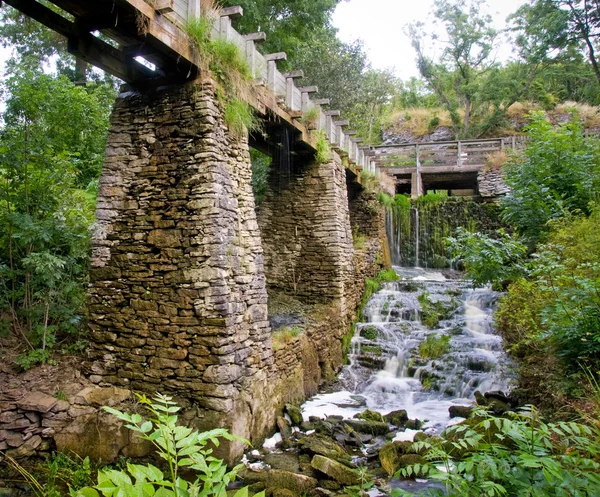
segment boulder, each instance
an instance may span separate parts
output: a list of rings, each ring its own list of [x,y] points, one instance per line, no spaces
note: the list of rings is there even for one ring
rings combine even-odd
[[[381,423],[385,422],[383,416],[379,413],[378,412],[367,409],[366,410],[362,412],[355,415],[354,418],[363,420],[368,421],[381,422]]]
[[[116,460],[122,449],[129,444],[129,434],[121,421],[105,412],[87,414],[81,417],[77,418],[60,432],[55,435],[55,441],[58,451],[70,451],[83,458],[87,456],[95,460],[101,459],[103,463],[109,464]]]
[[[76,394],[72,403],[83,405],[88,405],[100,407],[105,406],[113,407],[131,398],[131,391],[115,387],[104,388],[96,387],[87,387]]]
[[[301,410],[297,406],[290,404],[286,404],[285,407],[286,412],[289,416],[293,426],[299,426],[303,423],[303,418]]]
[[[313,455],[320,455],[337,460],[350,460],[350,457],[340,445],[330,438],[319,434],[312,434],[304,437],[298,441],[298,445],[300,446],[302,451],[307,452]]]
[[[399,457],[398,464],[399,462],[399,469],[403,468],[417,464],[423,465],[427,463],[427,460],[423,457],[419,455],[415,454],[407,454]],[[412,474],[411,478],[421,478],[427,476],[421,471]]]
[[[450,418],[457,418],[455,417],[467,418],[469,417],[473,409],[473,407],[469,406],[450,406],[448,410]]]
[[[16,403],[18,408],[24,411],[34,411],[42,413],[45,413],[51,410],[57,402],[57,399],[44,393],[36,391],[28,394],[22,399]]]
[[[370,421],[360,420],[344,420],[343,423],[349,426],[356,431],[360,433],[364,433],[377,436],[378,435],[384,435],[388,433],[390,429],[387,423],[383,422]]]
[[[284,470],[273,469],[267,473],[266,484],[267,489],[285,488],[299,495],[306,493],[317,487],[318,483],[316,479],[314,478]]]
[[[393,441],[382,446],[379,452],[379,460],[382,467],[387,472],[388,476],[392,476],[400,467],[400,457],[404,455],[408,452],[411,442],[405,441]]]
[[[389,423],[395,426],[400,427],[404,426],[404,424],[409,418],[406,410],[405,409],[393,411],[384,416],[384,420]]]
[[[360,479],[358,473],[354,470],[332,459],[319,455],[315,455],[311,462],[312,467],[343,485],[355,485],[359,483]]]

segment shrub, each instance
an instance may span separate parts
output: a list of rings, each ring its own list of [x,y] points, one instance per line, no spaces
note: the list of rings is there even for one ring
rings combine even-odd
[[[151,400],[142,395],[138,395],[139,401],[148,410],[149,420],[144,420],[140,414],[128,414],[109,407],[103,408],[126,423],[128,428],[139,434],[140,438],[150,441],[157,448],[157,453],[167,464],[168,468],[166,474],[153,464],[141,465],[128,463],[126,470],[106,469],[98,471],[98,484],[94,487],[88,487],[70,493],[74,497],[99,497],[99,492],[106,497],[136,497],[140,496],[173,497],[204,496],[227,497],[227,485],[235,480],[238,472],[244,465],[239,465],[228,471],[223,461],[212,456],[212,450],[208,444],[218,447],[222,438],[230,441],[234,439],[243,440],[224,429],[216,429],[205,432],[199,432],[190,428],[177,425],[179,407],[167,396],[159,394]],[[195,471],[196,477],[191,483],[180,476],[183,469]],[[247,486],[235,492],[234,497],[247,497]],[[256,495],[264,496],[264,492]]]
[[[430,495],[457,497],[535,496],[540,497],[563,496],[596,496],[600,490],[600,432],[587,426],[572,422],[545,423],[533,407],[517,413],[507,413],[505,418],[496,418],[481,410],[476,410],[469,421],[445,429],[440,440],[432,439],[412,444],[411,450],[423,454],[428,461],[425,465],[417,464],[402,469],[396,474],[405,477],[422,474],[445,485],[445,491],[438,489],[430,491]],[[395,495],[410,495],[400,491]]]

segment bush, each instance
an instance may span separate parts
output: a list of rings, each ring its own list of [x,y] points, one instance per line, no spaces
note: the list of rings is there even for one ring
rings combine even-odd
[[[137,497],[141,496],[172,497],[205,496],[227,497],[226,489],[229,483],[233,482],[243,465],[238,465],[228,472],[223,460],[211,456],[212,451],[208,444],[218,447],[222,438],[227,440],[242,439],[230,434],[224,429],[216,429],[206,432],[201,432],[182,426],[177,426],[179,407],[167,396],[159,394],[152,400],[138,394],[140,403],[146,407],[150,417],[146,422],[140,414],[128,414],[109,407],[103,408],[126,423],[128,428],[139,434],[140,438],[150,441],[157,448],[157,453],[169,466],[166,474],[152,464],[140,465],[127,463],[127,470],[105,469],[98,471],[98,484],[94,487],[88,487],[70,493],[74,497],[99,497],[99,492],[106,497]],[[187,471],[192,470],[198,475],[191,483],[180,476],[183,469]],[[248,497],[247,486],[235,492],[234,497]],[[264,497],[264,492],[256,495]]]
[[[431,490],[430,495],[455,497],[506,496],[529,496],[536,497],[565,496],[597,496],[600,491],[600,431],[574,422],[546,423],[540,419],[536,409],[532,408],[516,413],[507,413],[505,418],[496,418],[481,410],[475,411],[470,420],[444,430],[441,440],[431,439],[413,444],[411,450],[423,454],[428,461],[425,465],[418,464],[401,469],[396,476],[406,477],[422,474],[445,485],[445,491],[439,489]],[[410,495],[397,491],[395,495]]]

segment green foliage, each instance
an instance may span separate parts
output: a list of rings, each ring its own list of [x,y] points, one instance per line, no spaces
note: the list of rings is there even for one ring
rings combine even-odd
[[[440,440],[433,439],[414,443],[410,449],[423,454],[428,461],[425,465],[414,465],[401,469],[397,475],[404,477],[422,474],[445,485],[445,492],[438,489],[430,491],[429,495],[456,497],[479,497],[483,495],[492,497],[515,496],[547,497],[552,496],[595,496],[600,489],[600,432],[587,426],[572,422],[547,423],[541,420],[535,408],[515,413],[507,413],[505,418],[496,418],[481,410],[475,411],[469,421],[450,427],[444,431]]]
[[[302,333],[303,329],[299,326],[295,326],[291,327],[286,327],[275,330],[272,335],[273,349],[277,350],[281,348],[292,341]]]
[[[324,164],[329,163],[332,159],[332,154],[330,146],[325,134],[323,131],[315,132],[316,140],[316,146],[315,161],[319,164]]]
[[[400,278],[396,272],[394,270],[390,268],[391,269],[384,269],[379,272],[377,276],[376,281],[380,283],[385,282],[391,282],[398,281]]]
[[[267,190],[271,163],[271,158],[268,156],[253,148],[250,148],[250,154],[252,169],[252,187],[256,205],[258,206],[263,200]]]
[[[239,138],[249,131],[254,130],[258,128],[258,122],[250,106],[246,102],[239,99],[233,99],[226,102],[224,112],[224,118],[227,123],[232,136]]]
[[[596,139],[585,139],[581,122],[576,118],[555,128],[543,118],[542,114],[534,114],[528,132],[531,139],[522,157],[515,157],[506,172],[506,181],[512,192],[501,200],[503,218],[517,229],[531,247],[538,243],[549,230],[548,222],[573,214],[590,213],[590,202],[595,199],[600,188],[600,145]]]
[[[366,497],[369,495],[369,491],[374,485],[373,476],[369,474],[367,468],[361,466],[357,469],[359,482],[357,485],[348,486],[344,487],[344,490],[349,497]]]
[[[450,348],[450,336],[445,335],[429,334],[424,342],[420,343],[418,348],[419,354],[423,360],[432,360],[437,359],[448,352]]]
[[[144,465],[128,464],[126,470],[103,469],[98,472],[98,483],[94,488],[88,487],[70,493],[74,497],[97,497],[101,494],[106,497],[132,496],[182,497],[201,496],[227,497],[227,485],[234,481],[242,465],[238,465],[229,472],[223,461],[211,455],[213,451],[209,444],[218,447],[221,440],[244,440],[230,434],[226,429],[219,429],[203,432],[177,425],[179,407],[167,396],[159,394],[151,400],[139,394],[139,402],[147,409],[149,420],[144,420],[140,414],[128,414],[109,407],[104,409],[126,423],[128,428],[137,433],[140,438],[150,441],[155,447],[158,455],[166,462],[168,468],[166,473],[151,464]],[[180,475],[183,471],[196,473],[196,478],[191,482]],[[236,492],[234,497],[248,497],[247,486]]]
[[[433,329],[438,326],[440,320],[447,319],[449,318],[456,305],[454,299],[452,299],[450,305],[445,305],[443,301],[432,302],[429,292],[425,292],[420,294],[417,299],[421,306],[421,322],[429,328]]]
[[[491,282],[494,287],[500,288],[507,282],[516,280],[525,273],[524,260],[527,253],[527,248],[515,238],[506,233],[503,229],[497,230],[494,237],[478,232],[471,232],[459,226],[454,237],[448,237],[446,241],[455,263],[460,261],[464,266],[467,275],[472,281],[474,286],[481,286]]]
[[[0,306],[10,318],[12,331],[20,336],[30,352],[17,361],[25,368],[47,361],[57,341],[68,336],[77,338],[82,314],[89,256],[89,229],[93,221],[96,182],[103,159],[106,133],[108,128],[109,103],[113,90],[94,85],[87,87],[75,86],[64,76],[55,77],[30,70],[22,70],[10,75],[5,85],[7,97],[3,128],[0,132]]]
[[[217,13],[206,11],[202,17],[190,19],[186,22],[185,29],[200,57],[225,91],[221,99],[224,106],[224,118],[233,137],[239,138],[252,131],[259,129],[259,122],[246,99],[252,93],[252,86],[253,74],[243,54],[235,43],[226,40],[222,38],[210,39],[211,29],[216,17]]]

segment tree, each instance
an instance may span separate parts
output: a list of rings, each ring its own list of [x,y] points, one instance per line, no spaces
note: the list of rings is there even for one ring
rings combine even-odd
[[[531,139],[522,157],[515,157],[506,172],[506,181],[512,192],[501,200],[504,220],[516,227],[531,247],[535,246],[549,230],[548,222],[579,213],[589,214],[591,202],[595,199],[600,188],[600,145],[597,139],[585,139],[583,132],[583,126],[575,115],[572,120],[556,128],[546,121],[540,112],[532,117],[532,122],[528,129],[528,133]]]
[[[60,335],[78,331],[78,323],[81,319],[87,273],[89,228],[93,220],[95,200],[95,184],[103,159],[112,88],[105,85],[76,86],[65,76],[53,76],[25,67],[10,75],[4,86],[6,110],[3,115],[4,125],[0,131],[0,308],[9,313],[12,329],[30,349],[30,353],[21,360],[24,367],[49,359],[49,352]]]
[[[537,0],[532,3],[522,6],[513,17],[516,27],[520,34],[517,41],[522,50],[525,49],[530,55],[539,60],[552,57],[569,47],[574,47],[587,53],[587,57],[590,63],[598,84],[600,84],[600,69],[597,54],[596,40],[600,34],[600,7],[597,1],[579,0]]]
[[[491,25],[491,15],[481,13],[482,0],[472,0],[468,3],[464,0],[435,0],[433,14],[436,20],[443,25],[447,38],[443,43],[441,55],[437,61],[426,55],[424,41],[427,35],[423,30],[423,23],[409,25],[408,32],[417,55],[417,64],[421,75],[427,82],[450,114],[457,138],[470,136],[470,124],[474,115],[486,109],[480,97],[480,89],[486,74],[497,65],[493,58],[493,47],[498,33]],[[430,35],[431,39],[436,40],[437,35]]]

